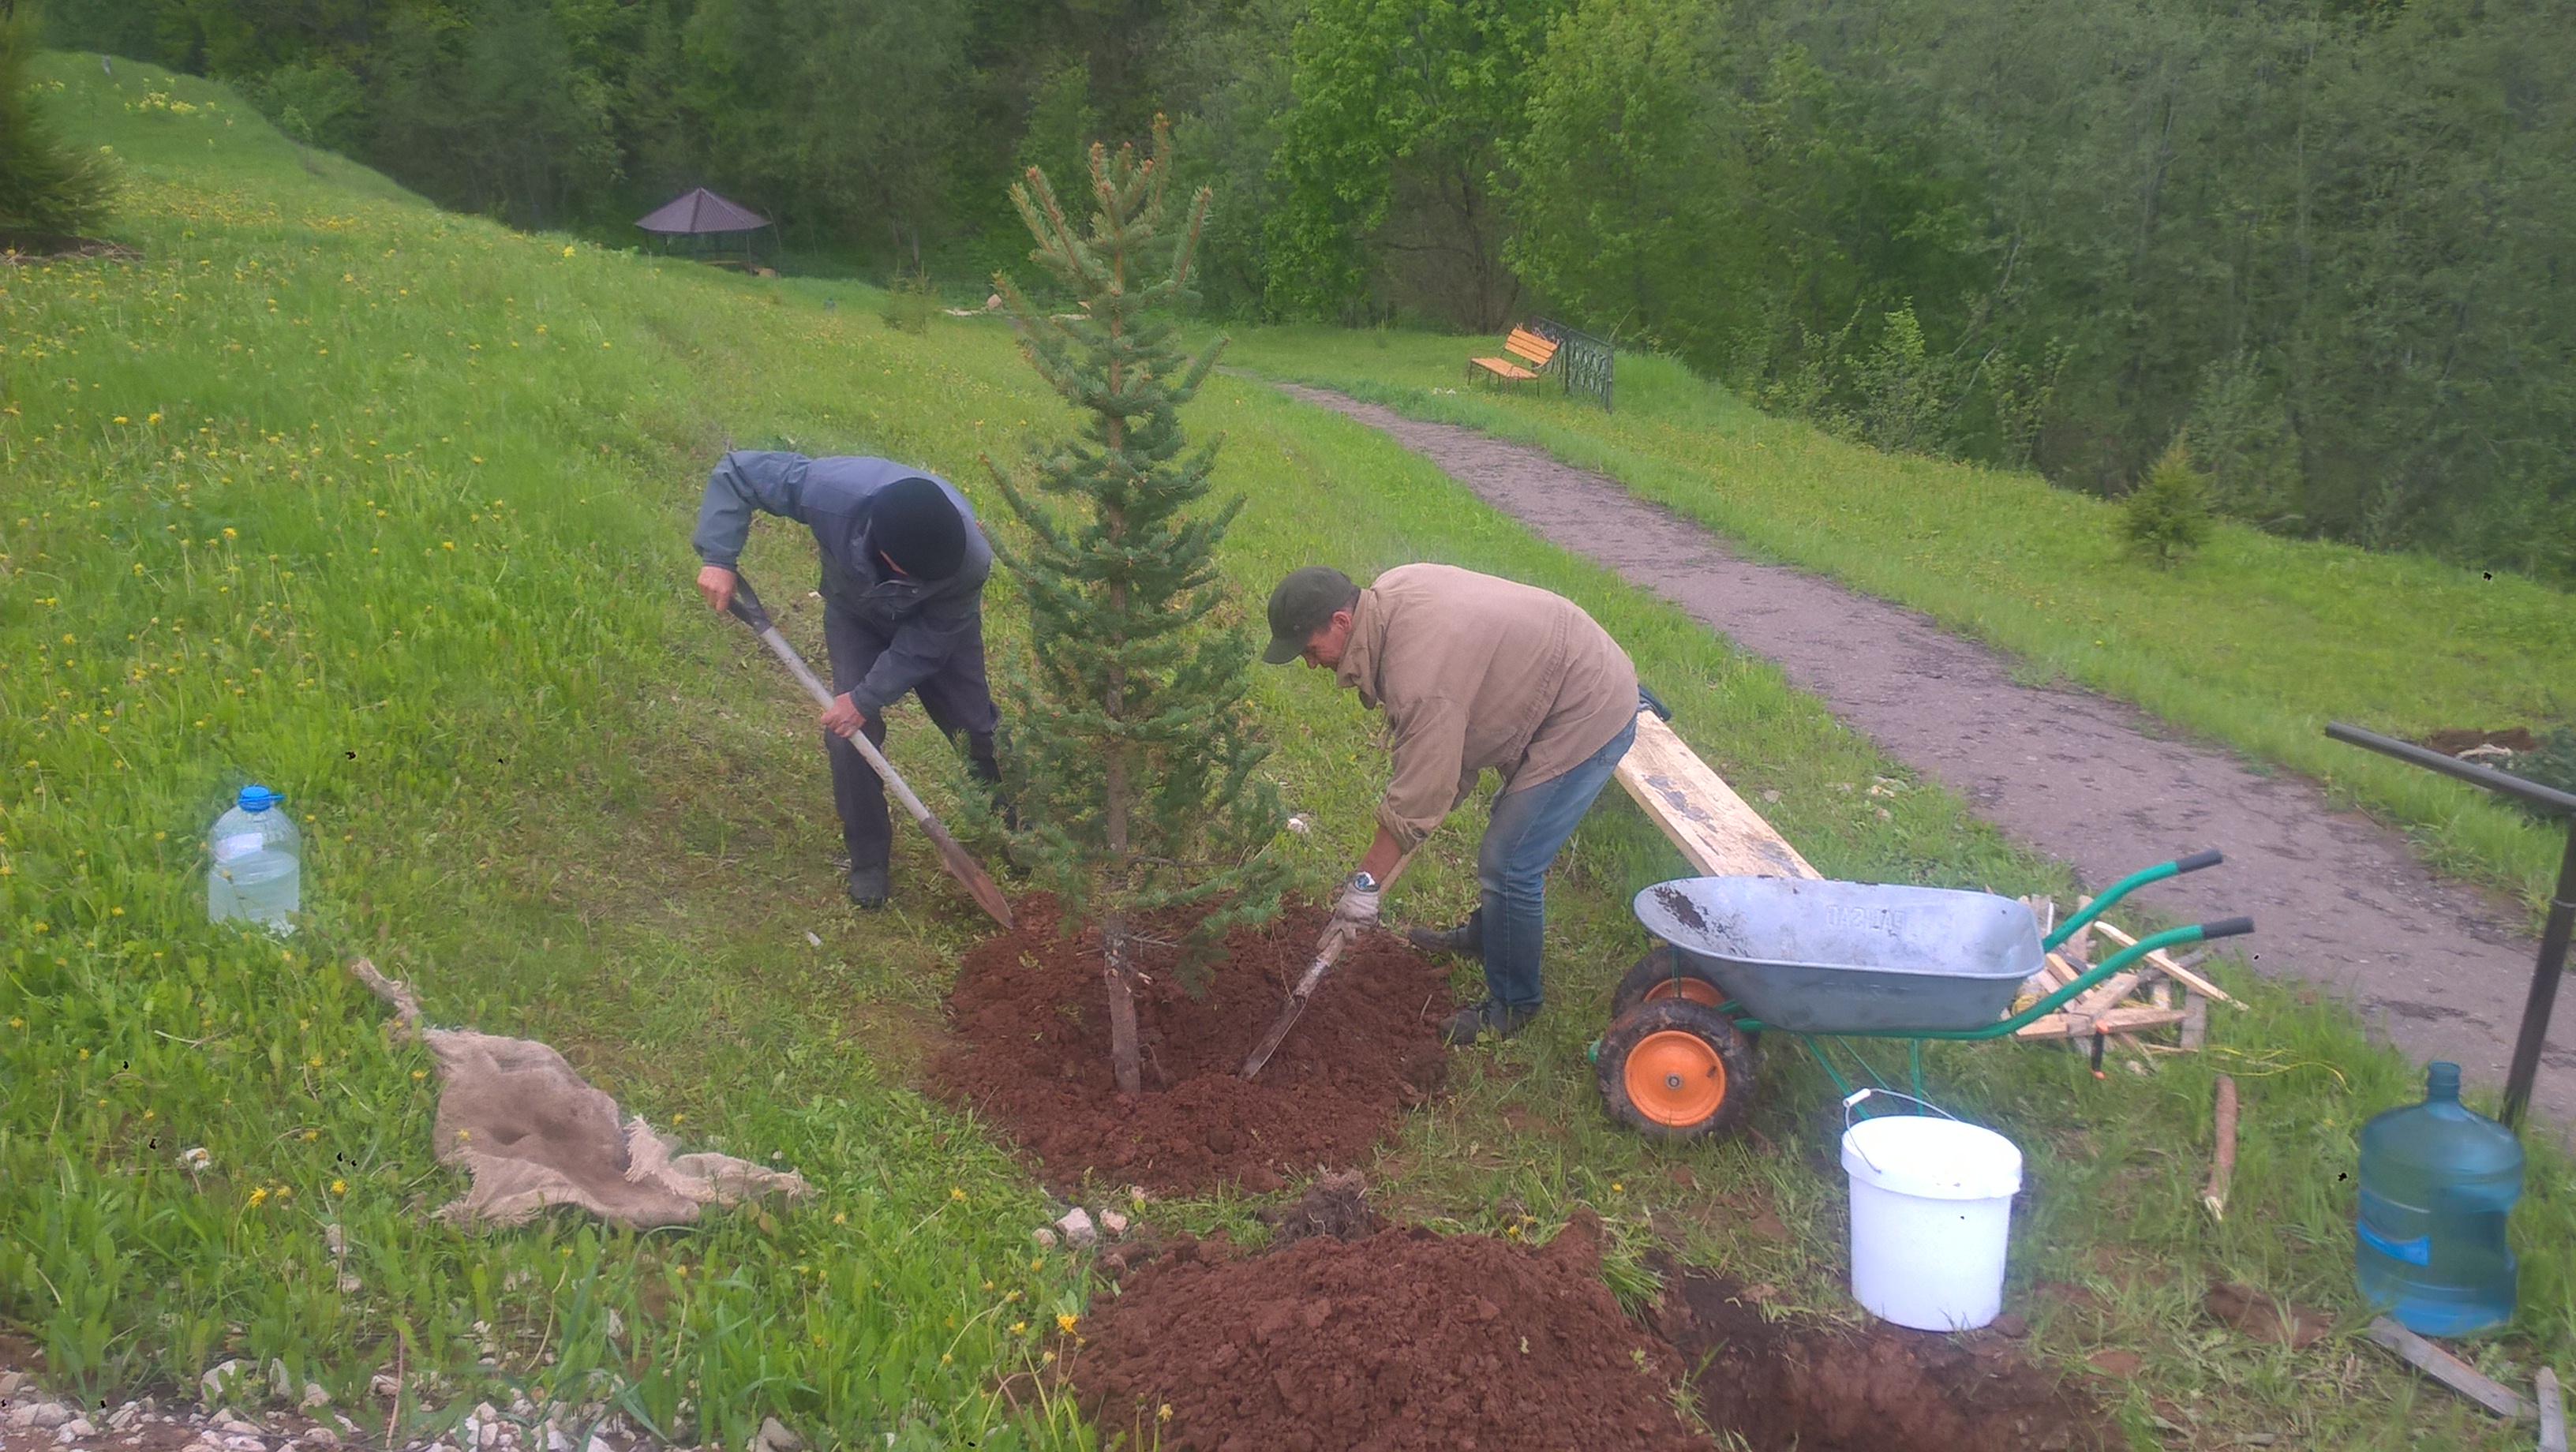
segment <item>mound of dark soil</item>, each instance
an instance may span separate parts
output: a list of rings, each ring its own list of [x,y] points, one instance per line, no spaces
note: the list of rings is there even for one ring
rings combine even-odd
[[[1215,1260],[1186,1246],[1129,1276],[1115,1299],[1095,1303],[1083,1346],[1070,1358],[1070,1380],[1105,1435],[1129,1430],[1171,1452],[1388,1452],[1419,1447],[1481,1452],[1619,1448],[1648,1452],[1707,1448],[1672,1409],[1671,1392],[1684,1368],[1669,1346],[1625,1318],[1600,1278],[1593,1226],[1579,1221],[1541,1251],[1479,1236],[1392,1229],[1351,1243],[1320,1234],[1255,1260]]]
[[[1738,1285],[1711,1272],[1662,1263],[1665,1287],[1646,1319],[1694,1367],[1700,1412],[1712,1427],[1734,1432],[1755,1452],[2078,1452],[2124,1445],[2115,1427],[2088,1394],[2027,1361],[2011,1339],[1989,1330],[1952,1336],[1904,1330],[1881,1323],[1861,1335],[1797,1330],[1768,1323]]]
[[[2430,749],[2446,755],[2456,756],[2465,751],[2487,746],[2499,747],[2517,753],[2531,752],[2538,748],[2538,742],[2527,728],[2516,727],[2498,731],[2470,729],[2444,729],[2429,733],[2421,743]]]
[[[1060,937],[1053,902],[1035,896],[1015,906],[1018,928],[971,949],[947,1005],[958,1044],[932,1064],[930,1086],[949,1101],[969,1105],[1014,1133],[1050,1186],[1069,1191],[1091,1172],[1115,1184],[1186,1194],[1231,1180],[1257,1192],[1279,1188],[1281,1174],[1357,1165],[1400,1115],[1437,1084],[1446,1060],[1436,1030],[1451,1001],[1445,972],[1390,933],[1373,933],[1347,951],[1256,1082],[1237,1077],[1242,1062],[1285,1004],[1289,987],[1310,959],[1325,913],[1313,907],[1293,908],[1263,928],[1235,930],[1205,999],[1189,999],[1169,973],[1176,946],[1142,964],[1151,981],[1137,1003],[1146,1092],[1123,1103],[1113,1084],[1097,934]],[[1157,924],[1151,936],[1177,945],[1187,924]]]

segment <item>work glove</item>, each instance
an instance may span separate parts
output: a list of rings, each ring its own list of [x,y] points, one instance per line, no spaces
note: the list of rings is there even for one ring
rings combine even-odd
[[[1337,953],[1363,933],[1379,924],[1381,891],[1373,882],[1363,888],[1365,878],[1356,876],[1346,883],[1334,905],[1330,919],[1319,939],[1317,953],[1321,956]]]

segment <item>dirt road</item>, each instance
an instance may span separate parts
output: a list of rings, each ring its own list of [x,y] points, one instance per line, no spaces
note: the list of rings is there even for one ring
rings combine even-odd
[[[2137,901],[2184,920],[2246,913],[2256,918],[2255,967],[2270,976],[2298,976],[2338,991],[2414,1057],[2456,1059],[2473,1079],[2502,1083],[2537,951],[2519,912],[2500,898],[2427,872],[2399,834],[2330,805],[2304,777],[2255,771],[2226,749],[2186,741],[2135,707],[2085,691],[2016,684],[2002,655],[1944,631],[1924,616],[1795,569],[1740,560],[1706,528],[1632,496],[1616,481],[1462,427],[1422,422],[1324,390],[1284,385],[1285,392],[1383,430],[1549,541],[1590,558],[1670,600],[1745,650],[1767,658],[1885,751],[1961,795],[2015,838],[2071,864],[2094,886],[2137,864],[2212,845],[2228,852],[2228,866],[2148,890]],[[2576,1124],[2576,992],[2562,991],[2533,1102],[2562,1126]]]

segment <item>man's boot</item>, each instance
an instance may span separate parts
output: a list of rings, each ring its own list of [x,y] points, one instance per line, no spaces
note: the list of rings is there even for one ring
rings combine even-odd
[[[1440,1032],[1444,1043],[1452,1047],[1462,1047],[1474,1044],[1483,1034],[1490,1032],[1499,1039],[1508,1039],[1516,1034],[1538,1015],[1538,1008],[1514,1008],[1489,1001],[1464,1007],[1443,1023]]]
[[[1449,953],[1461,956],[1481,956],[1482,949],[1481,912],[1481,908],[1473,911],[1463,923],[1450,929],[1440,930],[1417,926],[1407,929],[1406,938],[1411,945],[1427,953]]]
[[[882,909],[886,904],[890,894],[890,871],[884,864],[870,867],[853,867],[848,874],[847,884],[848,898],[854,906],[867,910]]]

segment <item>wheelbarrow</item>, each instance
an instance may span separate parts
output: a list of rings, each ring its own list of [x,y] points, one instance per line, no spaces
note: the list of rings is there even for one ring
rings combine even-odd
[[[1609,1028],[1591,1048],[1598,1085],[1610,1117],[1652,1138],[1675,1141],[1723,1136],[1739,1126],[1752,1101],[1758,1036],[1771,1029],[1795,1035],[1845,1094],[1853,1089],[1819,1040],[1906,1040],[1914,1097],[1925,1100],[1920,1045],[1926,1040],[1988,1040],[2009,1036],[2157,950],[2249,933],[2255,925],[2244,917],[2171,929],[2141,939],[2023,1009],[2007,1014],[2022,984],[2040,969],[2047,954],[2127,894],[2145,885],[2222,862],[2220,852],[2208,851],[2130,873],[2043,938],[2027,904],[1991,893],[1799,878],[1729,876],[1676,879],[1646,888],[1633,901],[1638,921],[1661,942],[1630,966],[1614,995]]]

